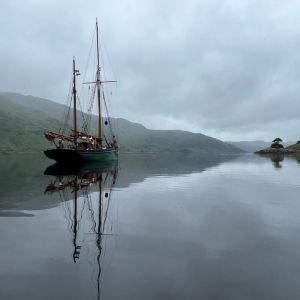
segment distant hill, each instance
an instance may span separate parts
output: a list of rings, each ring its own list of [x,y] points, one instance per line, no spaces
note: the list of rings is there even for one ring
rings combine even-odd
[[[248,152],[252,153],[260,150],[263,149],[269,148],[272,142],[271,141],[269,142],[258,140],[256,141],[242,141],[232,142],[230,141],[226,142],[241,149],[247,152]],[[289,142],[283,142],[283,145],[286,147],[290,145],[296,143],[291,141]]]
[[[258,140],[256,141],[242,141],[232,142],[230,141],[226,142],[241,149],[247,152],[251,152],[252,153],[261,149],[262,149],[266,148],[270,146],[271,142],[261,141],[262,140]]]
[[[49,147],[49,143],[45,139],[43,134],[47,130],[56,130],[62,127],[63,114],[66,106],[46,99],[12,93],[0,93],[0,131],[1,137],[0,152],[33,152],[40,151]],[[235,146],[202,134],[176,130],[151,130],[144,127],[143,125],[131,122],[121,118],[112,120],[117,130],[117,135],[121,148],[121,152],[180,152],[210,154],[234,154],[243,152],[244,151]],[[94,116],[92,120],[92,127],[96,128],[96,117]]]

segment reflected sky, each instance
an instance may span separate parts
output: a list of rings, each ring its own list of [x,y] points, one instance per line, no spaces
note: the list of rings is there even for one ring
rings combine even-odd
[[[300,204],[299,200],[300,184],[300,165],[295,157],[286,157],[280,161],[281,167],[274,166],[274,159],[252,155],[244,155],[239,157],[197,158],[156,160],[148,156],[137,156],[122,157],[118,166],[115,183],[111,189],[112,175],[106,170],[98,170],[96,178],[110,174],[101,189],[98,180],[92,181],[77,192],[77,244],[81,248],[79,257],[74,264],[74,185],[58,192],[43,194],[48,185],[55,183],[56,177],[43,174],[47,165],[38,164],[27,172],[25,166],[15,170],[5,166],[8,178],[12,180],[16,174],[22,174],[22,178],[15,177],[16,187],[22,186],[22,190],[12,189],[2,185],[0,204],[0,299],[7,299],[240,299],[297,299],[300,294]],[[106,225],[101,230],[101,252],[97,244],[98,233],[94,230],[98,225],[100,190],[104,196],[101,201]],[[63,176],[60,181],[74,183],[74,176]],[[84,179],[86,184],[86,170],[75,178]],[[105,192],[111,197],[109,207]],[[100,252],[100,264],[96,261]],[[99,277],[99,264],[102,269]]]

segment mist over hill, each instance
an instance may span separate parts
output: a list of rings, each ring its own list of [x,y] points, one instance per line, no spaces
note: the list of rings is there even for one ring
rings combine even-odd
[[[4,153],[15,152],[33,152],[40,151],[49,147],[49,143],[44,137],[44,132],[48,130],[55,131],[63,126],[63,116],[66,106],[49,100],[31,96],[26,96],[14,93],[0,93],[0,131],[1,137],[0,152]],[[198,133],[176,130],[150,130],[140,124],[131,122],[122,118],[112,119],[112,120],[120,146],[120,152],[180,152],[191,153],[214,154],[234,154],[243,152],[244,151],[235,146],[205,135]],[[91,127],[96,129],[96,116],[92,117]]]

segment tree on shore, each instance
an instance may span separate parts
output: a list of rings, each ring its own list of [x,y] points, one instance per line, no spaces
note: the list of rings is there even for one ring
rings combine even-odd
[[[282,140],[282,139],[278,137],[276,138],[272,141],[271,148],[280,149],[280,148],[284,148],[285,147],[281,144]]]

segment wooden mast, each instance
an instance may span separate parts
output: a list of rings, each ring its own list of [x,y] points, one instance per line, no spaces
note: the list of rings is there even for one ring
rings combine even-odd
[[[102,146],[102,142],[103,140],[102,135],[103,137],[102,130],[102,125],[101,106],[101,87],[100,70],[100,66],[99,47],[99,43],[98,22],[96,18],[96,28],[97,54],[97,74],[96,81],[97,91],[98,109],[98,137],[100,145],[100,147]]]
[[[75,59],[73,56],[73,104],[73,112],[74,130],[74,141],[75,149],[77,149],[77,117],[76,98],[77,94],[76,89],[76,72],[75,63]]]

